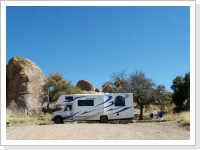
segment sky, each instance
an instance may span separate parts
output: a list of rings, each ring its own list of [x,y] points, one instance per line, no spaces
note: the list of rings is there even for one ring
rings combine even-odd
[[[34,62],[43,72],[47,78],[50,73],[57,73],[63,74],[64,78],[72,82],[73,86],[81,79],[91,81],[95,87],[100,88],[105,82],[112,81],[111,74],[125,70],[127,75],[133,73],[137,70],[145,73],[146,77],[152,79],[156,85],[165,85],[167,90],[172,91],[170,87],[175,76],[183,76],[190,71],[190,6],[45,6],[7,6],[6,11],[6,65],[12,57],[20,56],[28,59]]]

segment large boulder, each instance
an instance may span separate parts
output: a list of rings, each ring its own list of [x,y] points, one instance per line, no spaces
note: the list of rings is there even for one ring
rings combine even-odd
[[[64,106],[62,105],[58,105],[57,102],[50,102],[48,103],[47,112],[49,113],[53,113],[54,111],[58,111],[63,109]]]
[[[84,90],[82,90],[82,93],[85,94],[96,94],[97,92],[92,90],[88,91]]]
[[[117,91],[117,87],[111,82],[106,82],[102,87],[102,92],[107,93],[116,93]]]
[[[86,80],[79,80],[77,84],[76,83],[76,87],[79,87],[81,90],[86,91],[95,91],[95,89],[94,85],[90,82]]]
[[[15,57],[11,59],[10,59],[6,67],[6,104],[7,112],[15,113],[30,114],[37,113],[41,112],[48,103],[49,100],[48,95],[49,90],[48,89],[48,83],[46,78],[40,68],[33,62],[25,58],[19,57]]]
[[[102,87],[102,92],[107,93],[128,93],[130,91],[130,87],[127,81],[117,81],[114,83],[110,82],[106,82]]]
[[[101,88],[96,88],[95,91],[98,92],[102,92],[103,89]]]

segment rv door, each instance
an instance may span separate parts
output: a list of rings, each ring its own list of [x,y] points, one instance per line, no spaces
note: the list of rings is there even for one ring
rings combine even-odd
[[[65,121],[69,121],[73,120],[73,114],[72,109],[72,105],[67,105],[65,106],[63,112],[64,110],[63,120]]]

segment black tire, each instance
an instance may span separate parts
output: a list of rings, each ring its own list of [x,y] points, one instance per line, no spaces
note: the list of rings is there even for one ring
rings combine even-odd
[[[63,124],[63,120],[62,117],[58,116],[57,117],[56,116],[54,120],[56,124]]]
[[[101,116],[100,119],[100,123],[107,123],[108,121],[108,120],[107,116]]]

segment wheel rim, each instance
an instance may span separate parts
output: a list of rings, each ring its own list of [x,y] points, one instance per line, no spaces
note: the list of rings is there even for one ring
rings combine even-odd
[[[102,123],[106,123],[107,122],[107,118],[106,117],[102,117],[101,120]]]
[[[61,117],[57,117],[55,120],[56,123],[62,123],[62,118]]]

